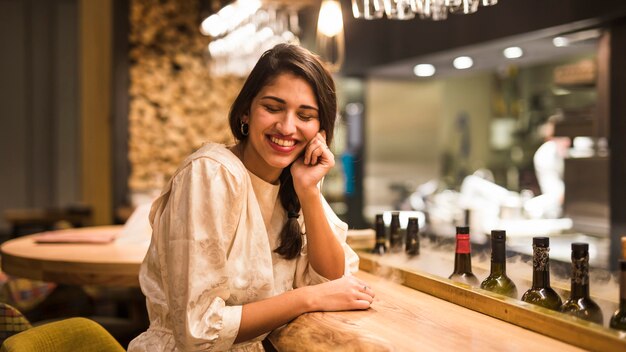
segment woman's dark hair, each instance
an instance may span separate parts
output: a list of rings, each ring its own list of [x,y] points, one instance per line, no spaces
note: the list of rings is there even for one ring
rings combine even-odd
[[[311,87],[316,97],[319,113],[320,129],[325,131],[327,144],[332,141],[337,110],[335,87],[332,77],[316,55],[298,45],[279,44],[264,53],[255,66],[246,80],[239,94],[231,106],[229,117],[230,129],[237,140],[245,142],[246,137],[241,131],[242,116],[249,114],[253,100],[262,88],[272,83],[277,76],[284,73],[290,73],[305,80]],[[299,255],[302,245],[302,233],[296,217],[288,215],[288,219],[280,234],[280,245],[275,251],[286,259],[292,259]],[[280,184],[279,195],[282,205],[289,215],[298,214],[301,208],[294,186],[289,166],[283,170],[280,176]]]

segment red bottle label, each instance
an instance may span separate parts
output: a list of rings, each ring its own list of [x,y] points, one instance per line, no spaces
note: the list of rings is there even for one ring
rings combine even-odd
[[[457,234],[456,237],[456,253],[458,253],[465,254],[465,253],[469,254],[470,252],[470,245],[469,238],[470,238],[469,234]]]

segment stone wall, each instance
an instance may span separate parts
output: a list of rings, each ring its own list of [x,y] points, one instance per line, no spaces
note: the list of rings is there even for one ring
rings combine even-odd
[[[161,188],[184,158],[207,141],[230,143],[232,139],[228,124],[227,115],[231,104],[243,83],[243,79],[235,77],[212,77],[209,71],[207,46],[210,38],[202,36],[199,31],[200,18],[197,0],[131,0],[130,19],[130,64],[129,158],[131,167],[129,186],[131,192],[143,192]]]

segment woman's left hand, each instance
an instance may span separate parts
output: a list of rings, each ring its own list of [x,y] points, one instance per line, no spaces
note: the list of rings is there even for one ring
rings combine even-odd
[[[316,134],[314,138],[310,140],[305,149],[303,155],[294,161],[291,167],[291,172],[296,192],[296,194],[308,189],[317,188],[317,185],[321,180],[335,165],[335,158],[326,143],[326,133],[322,130]]]

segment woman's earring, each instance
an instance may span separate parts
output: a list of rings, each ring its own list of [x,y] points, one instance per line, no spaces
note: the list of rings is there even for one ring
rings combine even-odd
[[[241,123],[240,130],[243,136],[248,136],[249,132],[249,124],[242,121]]]

